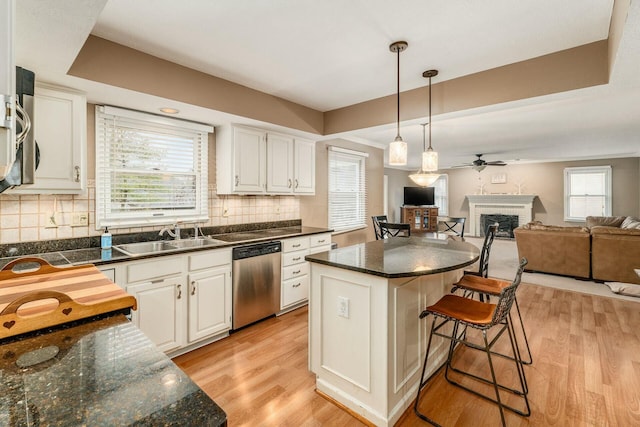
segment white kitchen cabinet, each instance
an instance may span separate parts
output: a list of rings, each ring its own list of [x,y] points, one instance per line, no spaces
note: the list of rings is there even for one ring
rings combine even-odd
[[[294,139],[288,136],[270,133],[267,137],[267,192],[274,193],[292,193],[294,188],[293,171]]]
[[[266,190],[266,132],[260,130],[236,126],[218,128],[216,138],[217,194],[263,194]]]
[[[293,190],[295,194],[315,194],[315,142],[300,139],[296,139],[294,146],[294,183]]]
[[[0,64],[0,110],[5,114],[0,114],[0,179],[4,177],[9,171],[15,159],[15,100],[16,96],[15,69],[14,39],[15,25],[15,0],[9,0],[0,2],[0,56],[3,60]]]
[[[83,93],[42,83],[37,81],[35,86],[33,128],[34,136],[40,152],[40,161],[35,174],[35,183],[21,186],[11,191],[18,194],[79,194],[86,190],[86,166],[86,98]]]
[[[281,276],[282,280],[281,285],[281,313],[291,310],[305,304],[308,299],[309,289],[309,266],[304,257],[309,254],[309,247],[310,241],[308,236],[286,239],[282,241],[282,272]]]
[[[135,297],[138,303],[138,311],[132,311],[132,321],[163,351],[174,354],[188,350],[212,341],[231,329],[231,248],[206,251],[201,251],[125,263],[121,266],[116,267],[122,276],[126,276],[126,290]]]
[[[302,195],[315,193],[315,146],[313,142],[296,138],[292,136],[235,125],[216,128],[216,146],[217,194],[298,194]]]
[[[132,321],[161,351],[168,352],[182,347],[185,343],[184,331],[186,300],[186,281],[184,275],[170,278],[155,280],[127,286],[126,290],[137,299],[137,310],[132,311]]]
[[[223,250],[216,253],[206,252],[190,256],[191,260],[195,257],[214,259],[225,258],[228,262],[218,266],[194,273],[190,273],[188,277],[189,283],[188,339],[190,343],[231,329],[232,308],[231,257],[231,250]],[[190,265],[197,264],[198,260],[193,260]]]

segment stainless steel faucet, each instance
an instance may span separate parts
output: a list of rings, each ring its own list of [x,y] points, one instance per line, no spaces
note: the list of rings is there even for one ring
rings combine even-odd
[[[162,228],[159,233],[160,236],[163,236],[166,232],[171,238],[172,236],[175,240],[179,240],[181,239],[180,230],[180,224],[176,222],[173,226],[173,231],[167,227]]]

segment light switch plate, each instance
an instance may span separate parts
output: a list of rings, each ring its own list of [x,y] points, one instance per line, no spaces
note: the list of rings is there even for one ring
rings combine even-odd
[[[86,212],[74,212],[72,218],[72,222],[71,226],[73,227],[84,226],[88,226],[88,213]]]

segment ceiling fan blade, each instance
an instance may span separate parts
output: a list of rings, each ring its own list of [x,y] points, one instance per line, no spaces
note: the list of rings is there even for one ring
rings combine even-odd
[[[464,168],[471,167],[474,165],[470,163],[466,163],[468,164],[462,164],[449,167],[452,169],[457,168]]]
[[[503,161],[490,161],[485,163],[486,165],[497,166],[506,166],[507,164]]]

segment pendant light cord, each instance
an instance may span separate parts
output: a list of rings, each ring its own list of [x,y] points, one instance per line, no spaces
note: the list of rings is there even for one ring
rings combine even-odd
[[[397,50],[397,132],[396,139],[400,139],[400,131],[399,133],[400,125],[399,126],[400,119],[400,75],[399,77],[400,69],[400,53],[401,49],[399,47]]]
[[[429,145],[428,149],[432,151],[431,138],[431,111],[432,104],[431,85],[431,76],[429,76],[429,124],[428,122],[429,128]]]

